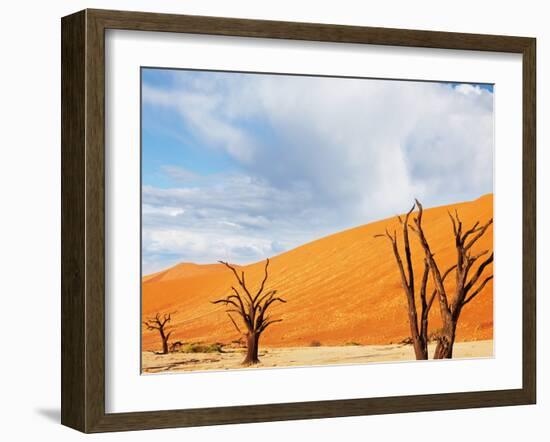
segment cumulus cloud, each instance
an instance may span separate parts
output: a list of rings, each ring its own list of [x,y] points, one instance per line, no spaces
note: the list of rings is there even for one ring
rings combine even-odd
[[[367,80],[246,74],[176,72],[170,90],[145,84],[143,90],[144,104],[171,110],[181,117],[182,129],[189,132],[207,150],[222,150],[234,160],[237,172],[198,177],[196,173],[164,165],[164,172],[180,183],[169,189],[144,187],[144,204],[167,212],[144,214],[144,250],[153,253],[185,251],[181,255],[193,260],[231,259],[238,262],[254,261],[326,234],[402,212],[416,196],[428,206],[470,199],[492,190],[493,132],[493,94],[477,85],[398,81]],[[175,215],[168,208],[179,208],[183,211]]]

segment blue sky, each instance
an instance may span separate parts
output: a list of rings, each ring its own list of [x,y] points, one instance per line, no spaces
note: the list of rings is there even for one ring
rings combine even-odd
[[[142,152],[143,272],[147,274],[183,261],[205,263],[222,259],[240,263],[255,262],[331,233],[403,212],[417,196],[428,206],[472,199],[492,191],[493,119],[493,86],[487,85],[231,73],[143,68],[142,73]]]

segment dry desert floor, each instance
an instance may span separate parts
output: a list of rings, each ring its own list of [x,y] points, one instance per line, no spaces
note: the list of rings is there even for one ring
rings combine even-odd
[[[317,347],[262,348],[259,357],[261,362],[255,368],[352,364],[361,364],[377,362],[389,362],[414,360],[414,354],[412,346],[396,344],[392,345],[364,345]],[[219,370],[239,369],[243,368],[240,364],[244,357],[244,349],[227,348],[221,353],[171,353],[167,355],[160,355],[153,352],[142,352],[142,373],[158,373],[188,371]],[[454,351],[454,358],[480,358],[493,356],[493,340],[461,342],[455,344]],[[431,344],[429,350],[431,356],[436,344]]]

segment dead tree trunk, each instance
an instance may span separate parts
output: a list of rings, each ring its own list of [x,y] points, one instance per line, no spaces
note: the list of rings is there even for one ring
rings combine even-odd
[[[169,347],[168,340],[173,331],[167,331],[167,325],[171,320],[171,314],[165,314],[162,318],[159,313],[157,313],[156,316],[145,321],[142,323],[150,330],[157,330],[160,335],[162,343],[162,350],[161,354],[169,354]]]
[[[375,235],[381,237],[385,236],[390,242],[400,276],[402,286],[406,296],[407,302],[407,310],[410,329],[410,335],[415,354],[416,360],[424,360],[428,359],[428,317],[436,294],[435,289],[428,300],[427,295],[427,287],[429,272],[429,264],[425,258],[422,277],[417,295],[415,289],[415,278],[412,261],[412,257],[409,238],[409,218],[415,207],[415,204],[405,216],[404,220],[398,215],[398,219],[402,227],[403,244],[405,260],[404,265],[399,248],[396,230],[392,234],[386,230],[385,235]],[[442,278],[445,278],[452,271],[454,267],[450,267]],[[420,320],[417,305],[417,297],[421,305],[420,314]]]
[[[168,336],[161,332],[162,345],[163,351],[162,349],[162,354],[167,354],[169,353],[168,342]]]
[[[449,299],[444,284],[445,274],[442,275],[427,240],[422,227],[422,218],[423,212],[422,205],[417,200],[416,203],[419,209],[418,215],[414,220],[415,228],[412,228],[418,236],[420,243],[424,250],[426,259],[430,268],[438,298],[441,316],[443,324],[434,355],[434,359],[443,359],[452,358],[457,326],[463,307],[480,293],[487,283],[493,278],[492,274],[485,277],[481,283],[475,289],[474,287],[480,279],[486,267],[493,262],[493,252],[481,262],[471,277],[469,275],[477,261],[488,254],[488,249],[476,254],[472,253],[472,247],[486,232],[493,222],[492,218],[481,227],[477,221],[470,229],[463,232],[463,226],[456,210],[454,216],[449,213],[452,223],[457,255],[456,267],[456,286],[454,296]]]
[[[242,320],[246,328],[247,353],[242,365],[252,365],[260,362],[258,357],[259,341],[262,333],[271,325],[283,319],[272,320],[267,313],[267,309],[276,302],[286,303],[284,299],[275,296],[278,290],[270,290],[264,293],[264,289],[268,278],[268,272],[269,260],[267,258],[264,271],[264,277],[258,290],[253,295],[246,284],[244,271],[239,275],[236,268],[226,262],[219,261],[232,271],[240,287],[240,291],[232,285],[231,289],[232,293],[226,297],[212,302],[215,304],[223,304],[229,308],[226,311],[230,319],[239,332],[241,332],[231,313],[236,313]]]
[[[247,353],[245,358],[242,363],[245,365],[251,365],[259,363],[258,353],[258,349],[259,339],[260,335],[256,333],[247,333]]]

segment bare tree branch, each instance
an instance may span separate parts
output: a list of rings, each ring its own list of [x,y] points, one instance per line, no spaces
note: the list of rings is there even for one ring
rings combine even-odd
[[[491,254],[486,260],[481,263],[476,272],[470,281],[466,284],[465,289],[466,292],[470,290],[477,281],[483,272],[484,270],[489,264],[493,262],[494,257],[494,253],[491,253]]]
[[[420,243],[425,252],[425,256],[429,263],[432,275],[437,292],[441,307],[447,310],[449,303],[441,274],[430,247],[425,235],[422,227],[423,207],[420,202],[416,199],[416,204],[419,209],[418,215],[414,220],[417,229],[416,233],[420,241]],[[456,230],[458,233],[458,226]]]
[[[470,294],[470,296],[465,299],[462,304],[463,306],[470,302],[474,297],[478,295],[488,282],[493,279],[493,275],[488,275],[476,290]]]
[[[256,302],[256,301],[263,291],[264,289],[265,284],[268,278],[268,270],[269,262],[270,264],[269,258],[267,258],[264,270],[264,277],[262,281],[259,289],[254,297],[254,302]]]
[[[258,300],[256,304],[257,306],[261,306],[263,301],[277,293],[277,290],[272,290],[262,295]]]
[[[238,304],[228,298],[226,298],[218,300],[214,301],[210,301],[214,304],[220,304],[222,303],[226,305],[232,305],[236,307],[238,309],[240,308]]]
[[[272,320],[264,323],[261,327],[261,331],[263,332],[268,326],[278,322],[281,322],[282,320],[283,319],[278,319],[276,320]]]
[[[492,225],[493,221],[492,217],[488,222],[479,229],[478,228],[478,233],[465,245],[465,249],[467,250],[471,248],[485,233],[490,225]]]
[[[247,298],[247,306],[243,300],[243,295],[235,287],[231,287],[232,293],[226,297],[212,302],[215,304],[221,303],[235,307],[226,311],[232,323],[239,332],[241,331],[236,322],[230,313],[237,313],[241,318],[247,330],[247,355],[243,363],[245,365],[258,363],[258,344],[260,336],[268,325],[281,321],[281,319],[273,320],[269,320],[266,313],[270,306],[276,302],[284,303],[287,301],[280,297],[276,297],[277,290],[271,290],[265,293],[264,291],[269,275],[269,259],[267,259],[264,269],[264,275],[257,292],[252,296],[250,291],[247,285],[245,272],[242,270],[240,275],[236,268],[230,264],[223,261],[218,261],[231,270]]]
[[[237,331],[241,334],[242,334],[242,332],[233,318],[229,312],[227,312],[227,314]]]
[[[143,322],[147,329],[152,331],[155,330],[159,332],[162,342],[162,348],[163,346],[162,354],[166,354],[169,352],[168,339],[172,334],[174,330],[167,331],[167,324],[171,321],[171,317],[172,313],[168,313],[161,317],[160,313],[157,313],[154,318],[150,318],[144,321]]]
[[[427,359],[428,304],[426,298],[426,290],[429,274],[429,268],[426,264],[419,289],[419,295],[422,306],[420,317],[417,311],[415,292],[416,290],[413,263],[409,237],[409,228],[414,229],[409,224],[409,219],[415,208],[415,203],[410,210],[405,214],[404,218],[398,215],[397,218],[402,228],[402,232],[404,255],[404,263],[399,248],[396,230],[391,234],[386,228],[385,236],[391,245],[392,250],[401,280],[401,283],[407,299],[410,330],[416,357],[418,359]],[[384,235],[376,235],[375,238],[384,237]]]
[[[224,265],[232,271],[242,289],[243,289],[248,298],[248,301],[251,305],[253,302],[253,300],[251,295],[246,286],[245,279],[245,275],[243,270],[241,273],[241,277],[239,277],[238,273],[235,267],[228,263],[223,261],[217,261],[220,263]]]
[[[479,221],[477,221],[473,226],[472,228],[465,232],[463,236],[462,237],[462,242],[464,243],[468,237],[470,235],[477,232],[482,229],[478,229]]]
[[[474,254],[469,251],[475,243],[483,236],[492,224],[492,219],[480,227],[480,222],[476,221],[473,225],[463,233],[463,224],[456,209],[454,215],[448,212],[451,221],[456,251],[456,263],[441,276],[438,266],[421,226],[422,208],[417,201],[419,208],[419,216],[415,218],[416,232],[421,244],[425,251],[426,258],[429,263],[435,286],[435,292],[428,302],[429,307],[434,299],[435,293],[440,302],[440,310],[443,323],[442,332],[435,351],[434,358],[451,358],[454,344],[457,325],[463,307],[482,291],[488,281],[492,279],[492,275],[488,276],[476,290],[471,293],[471,290],[483,273],[485,269],[493,260],[493,253],[480,264],[473,276],[469,280],[469,273],[474,264],[482,257],[487,255],[488,249]],[[443,281],[452,270],[456,270],[456,283],[452,302],[449,301]]]

